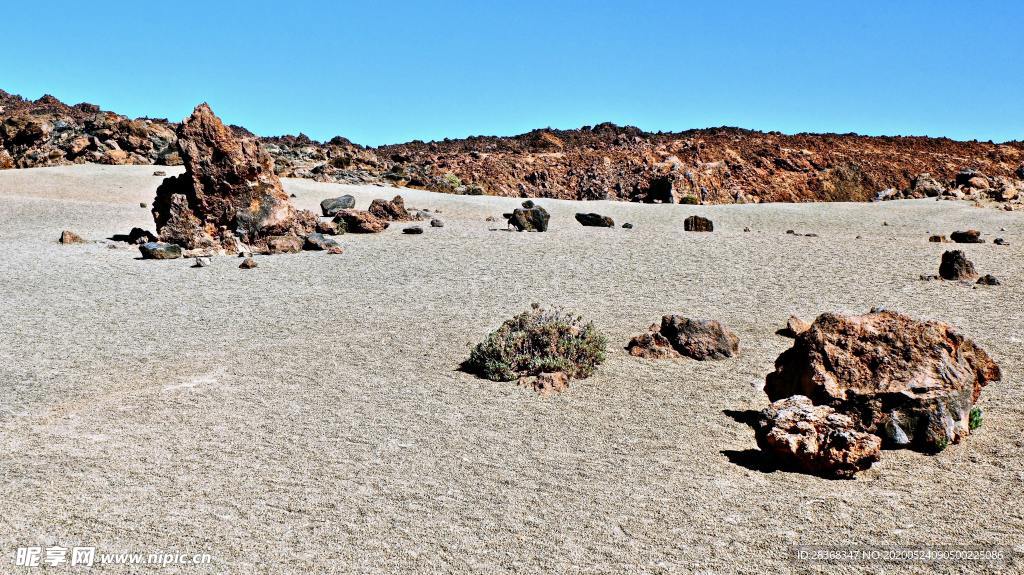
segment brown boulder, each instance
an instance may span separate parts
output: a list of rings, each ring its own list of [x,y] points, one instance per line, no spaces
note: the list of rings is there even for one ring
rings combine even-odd
[[[772,401],[798,395],[807,396],[816,405],[826,405],[857,419],[860,430],[880,435],[888,446],[934,452],[959,441],[969,433],[969,415],[982,387],[1001,378],[1000,369],[987,353],[947,324],[937,321],[918,321],[898,313],[882,311],[856,316],[827,313],[818,317],[809,330],[797,336],[793,346],[777,358],[775,370],[767,376],[764,390]]]
[[[289,235],[283,235],[279,236],[271,236],[266,239],[267,253],[272,254],[297,253],[301,251],[304,245],[304,239],[300,237]]]
[[[777,401],[761,412],[761,416],[756,429],[756,438],[759,448],[787,467],[793,467],[812,474],[843,478],[852,477],[856,472],[868,469],[879,458],[882,442],[878,436],[860,431],[854,418],[839,413],[827,405],[814,405],[809,398],[799,395]]]
[[[382,220],[389,221],[411,221],[415,219],[405,208],[403,199],[400,195],[396,195],[392,200],[373,199],[368,209],[369,213]]]
[[[703,217],[694,215],[689,217],[684,220],[684,231],[705,232],[713,232],[713,224],[711,220]]]
[[[342,210],[335,216],[335,221],[344,225],[346,231],[350,233],[378,233],[382,232],[389,226],[388,222],[377,217],[368,211],[358,210]]]
[[[950,239],[956,243],[984,243],[984,240],[980,239],[981,231],[970,229],[965,231],[955,231],[950,234]]]
[[[680,355],[699,360],[731,358],[738,354],[739,338],[717,320],[695,320],[678,315],[667,315],[662,318],[662,325],[653,324],[647,332],[634,337],[627,346],[629,353],[634,356],[652,358],[672,358]]]
[[[569,388],[569,376],[564,372],[554,372],[548,373],[541,373],[536,376],[529,376],[521,377],[518,382],[520,386],[531,388],[542,396],[547,396],[559,393]]]
[[[185,173],[165,179],[157,190],[153,211],[158,233],[162,240],[177,243],[187,248],[207,247],[220,241],[220,229],[233,231],[244,243],[262,247],[268,237],[278,235],[298,235],[306,232],[311,219],[297,213],[274,172],[272,159],[256,140],[240,138],[220,121],[206,104],[201,104],[177,129],[177,148],[186,169]]]
[[[963,251],[957,250],[951,250],[943,253],[939,269],[939,276],[947,280],[971,280],[977,278],[978,275],[972,262],[966,256]]]

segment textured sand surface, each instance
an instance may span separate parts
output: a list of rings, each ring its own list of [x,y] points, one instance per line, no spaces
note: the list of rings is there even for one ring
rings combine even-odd
[[[55,241],[63,228],[95,240],[153,222],[147,207],[159,182],[151,167],[82,166],[0,172],[0,545],[5,573],[16,547],[26,545],[93,545],[108,551],[211,553],[212,566],[165,568],[166,573],[505,573],[878,572],[879,565],[832,567],[793,563],[790,544],[937,544],[1006,545],[1024,553],[1024,398],[1019,375],[1024,368],[1023,215],[935,201],[706,207],[540,201],[553,215],[549,234],[515,234],[483,219],[517,205],[516,200],[401,191],[408,206],[440,210],[447,227],[408,237],[397,223],[380,236],[343,236],[344,255],[309,253],[259,258],[258,270],[238,270],[238,258],[215,258],[209,268],[190,269],[191,261],[140,261],[136,249],[110,249],[103,243],[63,246]],[[752,430],[724,412],[767,406],[760,384],[790,340],[773,335],[792,312],[811,320],[820,311],[865,312],[875,305],[950,322],[981,344],[1003,367],[1004,379],[983,391],[984,425],[967,441],[933,457],[897,450],[851,482],[758,468]],[[474,342],[532,302],[563,305],[593,320],[614,343],[597,374],[556,397],[542,398],[513,384],[483,381],[455,370]],[[638,360],[621,350],[631,336],[671,312],[721,320],[741,337],[741,358],[718,362]],[[935,273],[944,245],[927,243],[927,233],[947,233],[970,226],[1013,244],[961,246],[982,273],[996,274],[1005,285],[985,288],[918,280],[921,273]],[[298,206],[315,209],[322,198],[352,192],[359,208],[396,190],[285,181]],[[596,211],[636,225],[634,230],[582,228],[571,217],[576,211]],[[694,213],[714,219],[714,234],[684,233],[681,220]],[[894,565],[885,572],[932,572],[927,566]],[[817,239],[785,235],[786,229],[819,233]],[[1020,559],[1002,572],[1024,570]]]

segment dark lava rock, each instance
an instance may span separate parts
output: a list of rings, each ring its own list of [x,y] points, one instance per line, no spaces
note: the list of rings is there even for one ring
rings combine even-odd
[[[626,222],[628,223],[623,223],[621,227],[625,229],[631,229],[635,226],[631,223],[630,223]]]
[[[534,204],[532,201],[528,200],[523,203],[523,208],[517,208],[512,213],[507,215],[509,225],[514,227],[519,231],[532,231],[543,232],[547,231],[550,218],[549,213],[543,208]]]
[[[684,222],[684,231],[705,232],[713,232],[713,224],[711,220],[700,216],[693,215],[687,218]]]
[[[445,226],[443,221],[435,218],[430,221],[431,228],[432,227],[440,228]]]
[[[958,250],[947,251],[943,254],[939,269],[939,274],[943,279],[950,280],[972,280],[978,277],[978,275],[973,264],[962,251]]]
[[[595,213],[576,213],[575,218],[581,225],[591,227],[614,227],[615,225],[612,218]]]
[[[990,274],[986,274],[978,279],[977,284],[983,285],[996,286],[1001,285],[1001,282],[994,276]]]
[[[684,356],[699,360],[731,358],[738,354],[739,339],[734,333],[717,321],[711,320],[694,320],[678,315],[667,315],[662,318],[662,325],[653,324],[648,331],[633,338],[627,346],[627,350],[634,356],[657,359]]]
[[[401,233],[408,234],[423,234],[424,232],[423,228],[419,226],[410,226],[403,229]]]
[[[307,235],[304,241],[303,249],[315,251],[326,250],[331,248],[340,246],[339,242],[332,237],[319,233],[313,233],[308,235]]]
[[[355,198],[351,195],[345,195],[338,197],[325,199],[320,204],[321,209],[324,216],[332,217],[342,210],[347,209],[351,209],[355,207]]]
[[[157,236],[147,230],[141,228],[135,227],[127,234],[116,234],[107,239],[114,241],[118,241],[133,244],[140,244],[159,241]]]
[[[257,267],[256,261],[251,257],[246,257],[239,266],[240,269],[252,269]]]

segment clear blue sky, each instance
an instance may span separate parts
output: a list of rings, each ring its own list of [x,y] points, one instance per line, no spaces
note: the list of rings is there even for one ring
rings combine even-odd
[[[939,136],[998,141],[1024,138],[1024,2],[1016,0],[704,1],[391,1],[112,1],[8,1],[2,9],[4,47],[0,67],[0,88],[34,99],[48,92],[70,103],[88,101],[119,113],[181,119],[199,102],[207,100],[221,117],[263,135],[303,132],[319,140],[339,134],[368,145],[484,134],[512,135],[540,127],[572,128],[607,121],[666,131],[722,125],[787,132],[816,131]]]

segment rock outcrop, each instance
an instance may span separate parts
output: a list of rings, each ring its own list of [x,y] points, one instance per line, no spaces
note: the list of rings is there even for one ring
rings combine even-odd
[[[1001,378],[1000,368],[981,348],[947,324],[937,321],[918,321],[898,313],[882,311],[857,316],[827,313],[819,316],[807,331],[797,336],[793,346],[778,357],[775,370],[767,376],[764,389],[770,400],[776,401],[798,395],[807,397],[816,405],[828,406],[855,419],[858,430],[880,436],[887,447],[905,447],[924,452],[936,452],[962,440],[969,432],[970,413],[984,386]]]
[[[696,320],[677,315],[664,315],[660,326],[654,323],[646,333],[634,337],[627,346],[627,350],[633,356],[657,359],[671,358],[683,356],[699,360],[732,358],[737,355],[739,350],[739,339],[733,332],[716,320]]]
[[[177,129],[177,148],[186,169],[185,173],[165,179],[157,190],[153,213],[160,239],[189,249],[219,247],[233,252],[236,246],[235,238],[257,249],[266,247],[267,237],[288,235],[297,236],[306,234],[315,226],[316,216],[309,212],[299,212],[292,205],[273,169],[273,160],[256,140],[238,137],[220,121],[206,104],[201,104]]]

